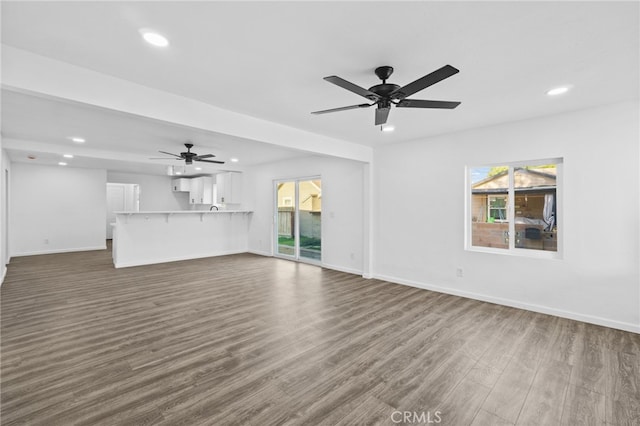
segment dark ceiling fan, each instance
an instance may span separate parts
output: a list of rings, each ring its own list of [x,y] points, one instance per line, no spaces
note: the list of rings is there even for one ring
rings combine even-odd
[[[450,65],[445,66],[402,87],[386,82],[393,72],[393,66],[382,66],[375,69],[375,74],[382,80],[382,84],[373,85],[368,90],[336,76],[328,76],[323,79],[327,81],[361,96],[366,98],[374,103],[367,103],[312,112],[312,114],[322,114],[360,108],[367,108],[377,104],[375,119],[375,125],[382,125],[386,123],[392,105],[407,108],[423,108],[454,109],[462,102],[428,100],[406,99],[410,96],[459,72],[456,68]]]
[[[191,164],[195,161],[220,164],[224,164],[224,161],[208,160],[208,159],[216,156],[212,154],[199,155],[195,153],[190,151],[194,145],[191,143],[184,143],[185,147],[187,148],[187,152],[181,152],[179,155],[163,151],[158,151],[161,153],[173,156],[177,160],[184,160],[187,165]],[[166,160],[169,158],[150,158],[153,160]]]

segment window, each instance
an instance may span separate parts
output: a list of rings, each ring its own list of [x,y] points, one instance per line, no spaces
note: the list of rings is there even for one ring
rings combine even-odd
[[[507,210],[506,206],[507,200],[507,195],[495,195],[493,196],[489,196],[487,204],[488,210],[487,217],[489,218],[489,222],[493,223],[498,222],[507,222]]]
[[[561,226],[560,219],[561,170],[562,166],[562,158],[482,166],[467,167],[467,188],[466,249],[499,253],[521,254],[555,258],[559,257],[558,245]]]

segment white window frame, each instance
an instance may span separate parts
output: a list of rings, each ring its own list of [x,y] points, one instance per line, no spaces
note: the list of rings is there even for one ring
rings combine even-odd
[[[475,164],[466,166],[465,171],[465,251],[521,256],[535,258],[554,259],[563,259],[563,236],[565,224],[563,214],[563,158],[547,158],[538,160],[518,161],[509,161],[486,164]],[[515,209],[514,168],[529,166],[547,165],[548,164],[556,164],[556,218],[558,225],[557,236],[557,251],[548,251],[535,249],[515,247],[515,227]],[[485,247],[472,245],[472,190],[471,171],[476,168],[483,167],[494,167],[497,166],[508,166],[509,184],[507,199],[507,220],[509,224],[509,248],[504,248]]]

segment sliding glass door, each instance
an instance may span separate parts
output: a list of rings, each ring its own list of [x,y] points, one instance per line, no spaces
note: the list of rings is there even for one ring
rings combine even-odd
[[[277,241],[276,254],[289,257],[296,257],[297,240],[296,225],[296,185],[295,181],[290,181],[286,182],[279,182],[276,184],[277,204],[277,233],[276,237]]]
[[[299,244],[299,258],[317,262],[321,262],[321,208],[322,200],[321,179],[317,179],[301,180],[297,182],[298,188],[298,201],[297,205]]]
[[[300,260],[315,263],[321,263],[321,224],[322,202],[322,188],[320,177],[281,181],[277,181],[275,186],[276,206],[276,255],[294,260]]]

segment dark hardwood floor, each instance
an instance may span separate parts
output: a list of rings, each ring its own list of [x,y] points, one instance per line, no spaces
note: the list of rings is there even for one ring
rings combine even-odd
[[[1,291],[1,425],[245,425],[291,424],[296,425],[421,424],[464,425],[640,425],[640,335],[516,309],[393,284],[288,261],[246,254],[114,270],[109,251],[99,251],[13,258]]]

